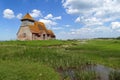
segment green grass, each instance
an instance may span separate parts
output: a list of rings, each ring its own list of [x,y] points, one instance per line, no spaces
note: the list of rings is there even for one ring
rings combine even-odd
[[[0,80],[59,80],[60,78],[58,74],[51,68],[41,64],[35,63],[26,62],[24,61],[25,62],[19,61],[20,62],[12,61],[0,61]]]
[[[116,69],[120,69],[120,41],[118,40],[95,40],[79,41],[75,40],[71,41],[57,40],[48,40],[44,41],[4,41],[0,42],[0,80],[59,80],[62,78],[56,70],[60,67],[66,69],[70,67],[74,67],[78,68],[81,66],[87,64],[85,63],[96,64],[102,64]],[[41,76],[37,75],[39,74],[41,73],[45,74]],[[87,78],[89,74],[85,73],[86,74]]]

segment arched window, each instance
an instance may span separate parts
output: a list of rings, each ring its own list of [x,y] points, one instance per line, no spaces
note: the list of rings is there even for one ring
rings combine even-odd
[[[26,33],[23,33],[23,37],[26,37]]]

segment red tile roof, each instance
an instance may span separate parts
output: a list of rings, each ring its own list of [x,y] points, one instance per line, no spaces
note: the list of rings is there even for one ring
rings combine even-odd
[[[52,30],[48,30],[48,32],[51,36],[55,36]]]
[[[38,27],[33,25],[30,25],[29,27],[31,32],[34,33],[40,33],[40,31]]]
[[[34,33],[38,33],[39,34],[45,31],[46,33],[52,36],[55,36],[53,32],[51,31],[53,30],[47,30],[45,25],[43,24],[45,23],[40,22],[36,22],[38,21],[34,22],[34,25],[30,25],[29,27],[31,32]]]

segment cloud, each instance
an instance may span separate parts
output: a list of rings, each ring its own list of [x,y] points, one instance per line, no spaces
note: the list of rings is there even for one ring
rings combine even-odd
[[[44,18],[39,20],[40,22],[44,22],[48,28],[51,28],[59,23],[55,22],[58,20],[61,20],[63,18],[60,16],[55,17],[51,14],[46,15],[45,17],[42,17]],[[63,29],[61,28],[54,28],[54,30]]]
[[[93,26],[84,26],[80,28],[74,29],[76,28],[70,29],[70,30],[66,32],[67,31],[63,31],[59,33],[58,34],[58,38],[61,39],[87,39],[91,38],[89,39],[94,38],[100,38],[113,37],[111,38],[120,36],[120,22],[118,21],[114,21],[116,22],[112,22],[109,26],[97,25],[96,24]],[[93,20],[94,22],[94,19]]]
[[[22,13],[20,13],[16,15],[15,15],[13,10],[9,9],[5,9],[3,12],[3,17],[9,19],[16,18],[21,19],[22,17]],[[35,9],[34,8],[30,14],[31,16],[35,18],[42,17],[42,14],[40,10]]]
[[[93,0],[95,1],[91,0],[62,0],[62,4],[64,8],[65,9],[67,14],[74,15],[78,17],[75,19],[75,23],[79,23],[83,25],[82,27],[81,25],[82,28],[77,29],[69,31],[68,33],[77,37],[85,37],[87,38],[91,37],[89,38],[96,37],[111,37],[118,36],[120,35],[119,31],[120,33],[120,21],[119,23],[120,17],[120,8],[118,7],[120,7],[119,3],[120,5],[120,0]]]
[[[22,17],[22,13],[20,13],[16,15],[15,15],[13,10],[9,9],[5,9],[3,12],[3,17],[7,19],[11,19],[16,18],[21,19]]]
[[[16,18],[21,19],[22,17],[22,13],[19,13],[16,17]]]
[[[81,21],[80,18],[81,17],[77,17],[75,21],[75,22],[79,23]]]
[[[63,18],[60,16],[56,17],[54,17],[53,20],[61,20]]]
[[[47,19],[56,20],[61,20],[63,18],[60,16],[55,17],[51,14],[49,14],[43,18]]]
[[[9,9],[5,9],[3,12],[3,17],[9,19],[11,19],[15,17],[13,10]]]
[[[101,20],[95,17],[90,16],[92,17],[85,17],[81,16],[83,17],[78,17],[75,21],[75,22],[82,23],[86,26],[94,26],[103,25],[103,21],[102,23]]]
[[[112,29],[120,29],[120,22],[112,22],[111,25]]]
[[[35,9],[34,8],[30,14],[31,16],[35,18],[42,17],[42,14],[40,10]]]
[[[84,27],[77,29],[72,29],[69,31],[63,33],[63,32],[58,34],[58,35],[61,39],[62,37],[59,36],[64,36],[64,39],[85,39],[92,38],[105,37],[115,37],[114,34],[116,34],[116,36],[120,35],[120,33],[117,32],[112,30],[110,27],[102,26],[98,26],[94,28],[92,27]]]
[[[113,21],[120,18],[120,7],[119,9],[120,5],[119,6],[120,2],[119,0],[93,0],[95,1],[91,0],[63,0],[62,2],[63,6],[68,14],[72,14],[77,15],[81,17],[88,17],[86,18],[95,17],[96,19],[100,19],[98,20],[102,22],[100,23],[103,23]],[[79,17],[74,21],[76,22],[80,22],[80,18]]]
[[[70,27],[72,25],[67,25],[69,24],[65,25],[65,27]]]
[[[44,22],[47,27],[49,27],[57,25],[57,23],[51,20],[43,19],[38,20],[41,22]]]
[[[52,19],[53,17],[53,15],[51,14],[49,14],[43,18],[48,19]]]
[[[63,5],[64,9],[65,8],[67,13],[70,14],[74,14],[87,13],[92,10],[89,10],[96,7],[99,7],[102,1],[100,0],[93,0],[95,1],[91,0],[64,0],[62,1]]]

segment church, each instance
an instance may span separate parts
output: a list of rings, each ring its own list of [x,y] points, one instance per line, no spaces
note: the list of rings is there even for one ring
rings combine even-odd
[[[17,39],[20,40],[46,40],[55,39],[56,37],[53,32],[52,30],[48,30],[43,22],[39,22],[34,20],[30,15],[28,12],[21,20],[21,22],[22,22],[20,27],[17,33]]]

